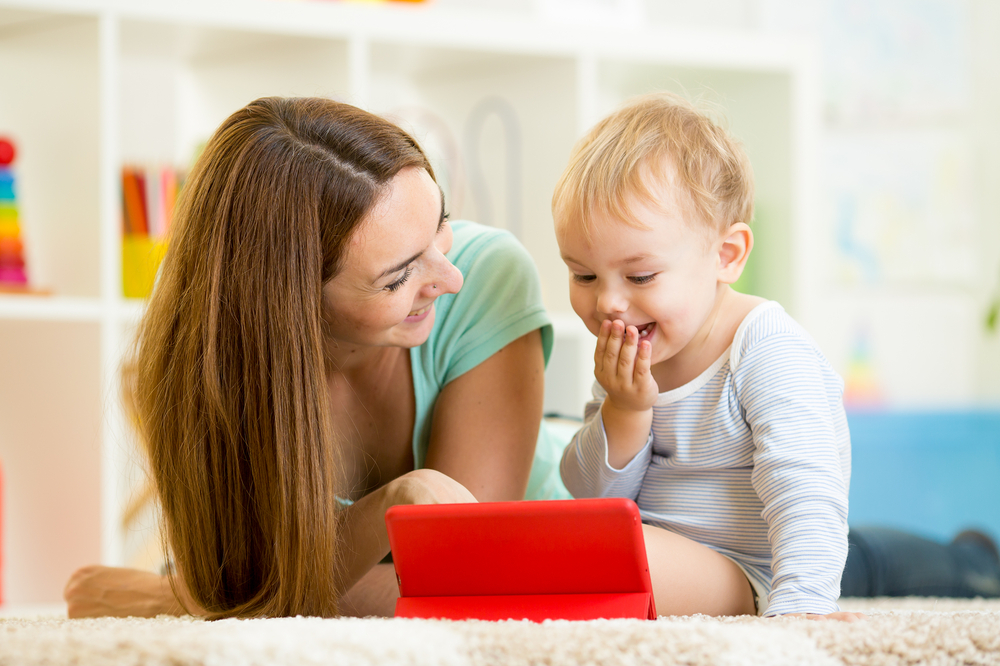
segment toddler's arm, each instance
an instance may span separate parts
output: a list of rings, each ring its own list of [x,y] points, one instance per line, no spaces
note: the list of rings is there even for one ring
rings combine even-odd
[[[840,580],[847,554],[847,507],[849,455],[842,450],[846,444],[846,420],[840,400],[840,381],[807,340],[793,335],[775,335],[767,338],[747,352],[734,375],[737,395],[753,434],[756,449],[751,481],[764,506],[762,516],[769,526],[768,535],[772,552],[772,589],[765,615],[796,613],[827,614],[837,612]]]
[[[621,470],[609,466],[607,441],[601,416],[601,409],[607,393],[595,382],[593,393],[595,397],[585,407],[584,426],[576,433],[563,453],[560,470],[563,482],[572,495],[577,498],[606,497],[623,497],[635,500],[638,495],[645,472],[651,459],[652,439],[650,435],[644,448]]]
[[[585,407],[585,426],[577,433],[563,454],[560,469],[564,484],[575,497],[636,497],[651,457],[651,432],[652,406],[657,394],[656,384],[649,373],[649,351],[647,342],[644,349],[639,347],[637,330],[631,326],[627,331],[619,320],[613,325],[606,321],[602,327],[595,352],[595,399]]]

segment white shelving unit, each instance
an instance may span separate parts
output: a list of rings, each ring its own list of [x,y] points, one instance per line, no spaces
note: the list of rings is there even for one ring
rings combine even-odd
[[[133,455],[118,405],[117,370],[132,325],[143,306],[121,298],[120,167],[128,162],[189,164],[199,145],[228,114],[258,96],[324,94],[394,117],[413,131],[433,155],[456,217],[491,219],[500,227],[516,218],[522,240],[538,264],[546,302],[557,322],[557,352],[548,376],[549,409],[580,413],[591,382],[589,336],[571,313],[549,213],[551,192],[577,136],[627,96],[656,89],[677,90],[718,103],[747,147],[757,171],[761,260],[782,267],[770,283],[759,282],[757,292],[781,299],[794,313],[809,288],[809,237],[813,203],[809,157],[816,131],[815,57],[806,46],[734,33],[707,33],[553,23],[545,13],[480,17],[427,5],[258,0],[0,0],[0,134],[11,135],[19,145],[18,186],[29,269],[35,283],[53,290],[54,297],[0,296],[0,456],[5,468],[4,588],[9,603],[55,602],[70,571],[90,561],[125,562],[121,515],[134,476]],[[484,112],[477,146],[492,205],[476,201],[448,153],[463,142],[470,115]],[[507,161],[514,134],[521,158],[512,183]]]

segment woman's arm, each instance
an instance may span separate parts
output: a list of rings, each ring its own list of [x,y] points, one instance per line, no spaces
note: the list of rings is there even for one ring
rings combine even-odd
[[[508,344],[483,362],[447,384],[438,397],[435,407],[425,466],[439,471],[462,484],[480,501],[523,500],[527,488],[543,411],[544,389],[544,358],[540,331],[536,329]]]
[[[366,496],[341,513],[338,556],[340,563],[339,588],[351,590],[345,596],[345,612],[349,614],[392,614],[395,597],[395,578],[374,565],[390,550],[384,520],[385,511],[394,504],[423,504],[475,502],[475,498],[460,484],[433,470],[424,469],[411,472],[396,479]],[[145,571],[133,569],[90,565],[77,570],[71,577],[63,591],[69,618],[112,616],[119,617],[154,617],[161,614],[180,615],[190,612],[197,615],[203,612],[188,595],[179,577],[176,582],[178,593],[184,597],[183,605],[175,595],[168,577]],[[357,591],[352,589],[361,580],[366,581]]]
[[[385,521],[385,512],[392,506],[402,504],[435,504],[476,502],[476,498],[461,484],[435,470],[421,469],[405,474],[363,497],[339,514],[338,589],[350,590],[365,577],[390,550]]]
[[[74,572],[64,589],[68,618],[113,616],[118,617],[154,617],[158,615],[184,615],[185,610],[175,596],[167,577],[141,570],[95,565],[88,565]],[[188,606],[193,610],[197,607],[190,599]]]

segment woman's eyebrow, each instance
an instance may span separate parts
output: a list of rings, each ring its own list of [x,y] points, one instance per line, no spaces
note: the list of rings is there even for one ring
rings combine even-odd
[[[391,274],[399,271],[403,269],[409,264],[419,258],[425,252],[421,251],[408,259],[395,266],[389,268],[382,272],[373,282],[374,283]],[[445,196],[443,190],[439,187],[439,191],[441,195],[441,211],[439,221],[439,229],[446,217]]]
[[[387,276],[403,269],[409,264],[419,258],[424,252],[422,251],[397,265],[387,269],[374,280],[373,283],[378,281]]]

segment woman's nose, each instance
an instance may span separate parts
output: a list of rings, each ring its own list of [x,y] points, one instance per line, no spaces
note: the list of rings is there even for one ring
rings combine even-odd
[[[438,295],[449,293],[457,293],[462,287],[464,280],[463,276],[460,270],[451,263],[447,258],[442,255],[442,261],[436,268],[436,274],[433,279],[432,284]]]

